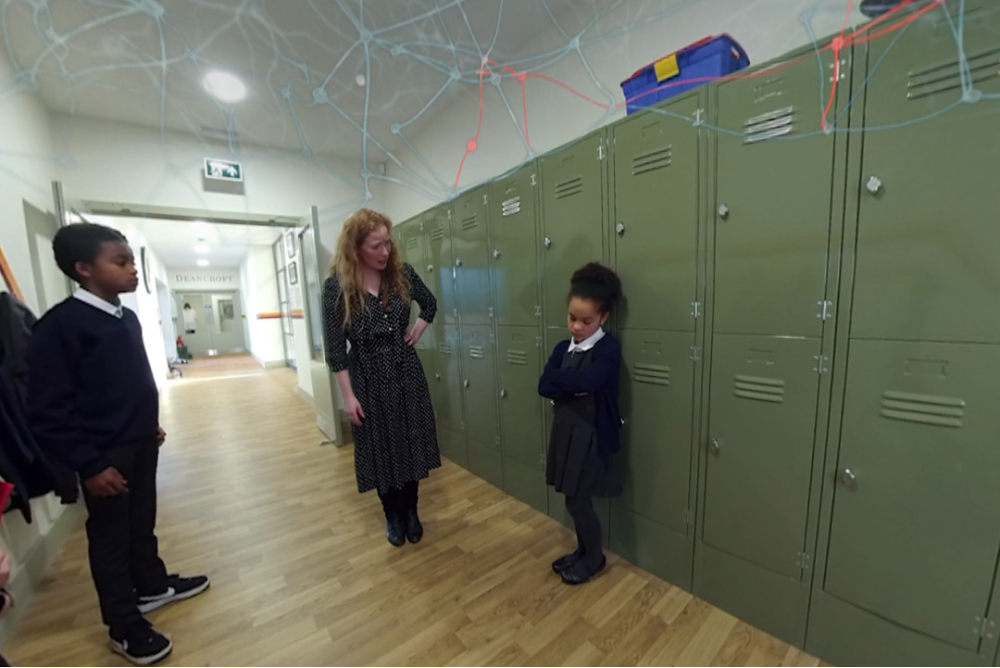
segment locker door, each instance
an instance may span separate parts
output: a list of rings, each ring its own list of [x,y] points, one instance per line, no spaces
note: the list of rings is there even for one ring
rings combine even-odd
[[[545,449],[542,400],[537,393],[537,386],[543,363],[541,343],[537,327],[502,326],[498,327],[499,340],[498,355],[500,374],[500,406],[502,450],[504,471],[503,483],[505,491],[544,512],[547,508],[543,456]]]
[[[699,130],[687,119],[696,115],[700,98],[696,95],[687,97],[658,110],[638,115],[614,127],[615,217],[611,222],[615,229],[615,265],[627,291],[627,308],[619,314],[618,323],[622,328],[695,331],[693,308],[696,292],[699,184]]]
[[[452,231],[455,279],[461,325],[490,325],[492,316],[492,303],[490,286],[488,237],[487,226],[488,202],[487,187],[483,186],[465,194],[455,201],[452,222]]]
[[[493,288],[496,296],[496,320],[499,325],[537,326],[540,321],[540,287],[537,252],[536,204],[537,178],[536,166],[533,162],[511,176],[493,183],[490,187],[490,227]]]
[[[690,587],[692,551],[688,533],[695,371],[695,363],[692,359],[693,334],[686,332],[663,332],[628,329],[620,332],[623,349],[623,369],[621,407],[626,421],[622,433],[625,468],[625,488],[621,497],[612,502],[611,545],[614,551],[647,570],[679,586]]]
[[[427,264],[424,279],[438,300],[438,315],[435,322],[442,324],[458,325],[458,303],[455,291],[453,245],[450,222],[452,214],[451,204],[444,204],[433,209],[425,214],[423,230]]]
[[[437,402],[438,427],[441,451],[444,456],[463,467],[468,467],[468,458],[465,439],[465,425],[463,419],[463,405],[459,334],[455,327],[435,325],[436,352],[434,370],[435,384],[437,388]]]
[[[497,395],[495,373],[495,342],[490,326],[462,326],[461,334],[463,352],[462,367],[462,388],[469,462],[469,470],[497,487],[502,487],[502,479],[496,404]]]
[[[428,274],[426,270],[427,263],[424,251],[424,236],[420,219],[413,220],[393,229],[394,240],[397,244],[404,261],[412,266],[417,274],[426,282],[428,281]],[[412,326],[419,315],[419,308],[412,304],[411,311],[410,325]],[[433,287],[429,283],[428,287],[433,291]]]
[[[606,151],[603,132],[597,132],[540,160],[543,186],[543,268],[545,317],[547,325],[565,328],[569,280],[576,269],[590,261],[602,261],[604,244],[604,170]]]

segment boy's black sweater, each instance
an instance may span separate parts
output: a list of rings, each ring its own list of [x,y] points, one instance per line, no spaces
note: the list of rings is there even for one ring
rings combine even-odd
[[[134,312],[122,307],[122,318],[101,311],[73,296],[50,310],[35,326],[27,356],[29,366],[28,411],[32,431],[40,447],[74,470],[85,480],[108,468],[105,453],[113,447],[137,444],[156,438],[158,424],[158,392],[144,348],[140,323]]]

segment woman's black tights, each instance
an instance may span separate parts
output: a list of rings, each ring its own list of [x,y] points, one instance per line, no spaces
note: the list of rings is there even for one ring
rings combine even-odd
[[[418,489],[419,483],[416,481],[412,481],[405,484],[402,489],[391,489],[386,493],[379,492],[379,497],[382,503],[386,516],[394,513],[402,517],[406,515],[410,510],[416,511],[418,502]]]
[[[582,560],[589,566],[595,568],[599,566],[603,558],[602,531],[599,518],[593,506],[592,497],[574,497],[566,496],[566,508],[574,521],[579,545],[578,549],[582,554]]]

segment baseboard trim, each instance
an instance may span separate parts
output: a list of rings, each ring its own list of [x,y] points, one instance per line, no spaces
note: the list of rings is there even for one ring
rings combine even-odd
[[[266,362],[259,357],[255,354],[251,353],[251,357],[264,369],[269,369],[282,368],[287,366],[287,362],[284,360],[272,360]]]
[[[27,610],[36,594],[45,580],[52,562],[59,553],[72,533],[84,523],[86,516],[86,510],[82,500],[67,507],[53,523],[49,530],[38,542],[23,561],[16,578],[12,579],[7,588],[15,600],[16,605],[7,617],[0,621],[0,648],[4,645]]]

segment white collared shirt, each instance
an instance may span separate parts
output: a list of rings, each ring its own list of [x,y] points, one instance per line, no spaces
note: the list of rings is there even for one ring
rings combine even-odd
[[[598,330],[592,335],[580,343],[576,343],[571,337],[568,351],[569,353],[578,352],[585,352],[591,350],[605,335],[603,328],[598,328]]]
[[[77,289],[74,294],[73,297],[111,316],[121,319],[123,316],[123,308],[119,303],[118,305],[112,304],[89,292],[83,289]]]

